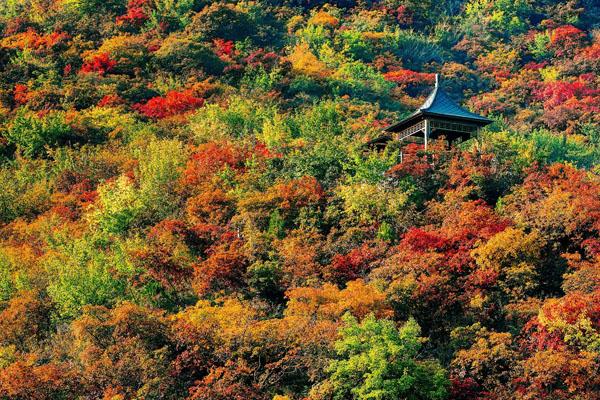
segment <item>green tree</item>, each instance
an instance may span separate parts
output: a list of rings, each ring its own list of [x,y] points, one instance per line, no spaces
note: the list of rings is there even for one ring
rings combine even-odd
[[[83,15],[91,15],[95,14],[100,15],[107,12],[117,14],[121,14],[125,12],[125,7],[128,1],[122,0],[70,0],[63,2],[67,7],[71,7]]]
[[[150,16],[149,28],[159,28],[162,26],[168,26],[174,28],[186,27],[190,22],[193,14],[194,0],[153,0],[154,9]]]
[[[91,213],[91,218],[97,225],[100,230],[106,233],[119,234],[125,233],[138,220],[144,209],[134,185],[129,177],[122,175],[116,181],[107,183],[98,187],[99,200],[98,205]]]
[[[436,360],[419,360],[418,355],[424,339],[419,336],[421,331],[415,320],[411,318],[399,330],[391,320],[377,320],[372,313],[360,323],[351,314],[346,314],[343,318],[345,325],[340,331],[341,338],[335,343],[335,349],[339,359],[332,361],[328,369],[330,377],[323,387],[330,391],[334,399],[367,399],[390,400],[405,399],[409,400],[442,399],[446,397],[449,382],[443,369]]]
[[[221,72],[224,66],[222,61],[214,54],[208,46],[201,42],[189,39],[179,34],[173,34],[164,40],[160,47],[154,54],[158,65],[163,69],[167,71],[182,74],[192,71],[200,70],[208,74],[217,74]]]
[[[242,39],[251,35],[254,28],[247,13],[243,10],[231,4],[227,4],[216,2],[207,6],[201,11],[194,16],[191,22],[185,29],[192,35],[207,39],[221,38],[227,40],[237,40]]]
[[[94,238],[86,237],[69,241],[57,247],[57,251],[44,262],[48,274],[51,278],[47,291],[50,297],[55,304],[59,316],[63,318],[70,318],[77,317],[85,305],[98,305],[111,306],[127,298],[127,289],[126,277],[133,275],[133,267],[127,258],[124,247],[116,244],[111,250],[104,251],[95,243]]]
[[[136,197],[143,209],[142,216],[145,222],[150,223],[155,222],[167,217],[176,210],[180,200],[176,190],[176,183],[186,158],[186,153],[180,142],[176,140],[152,140],[144,148],[134,150],[138,163],[136,174],[140,182]]]
[[[16,116],[6,129],[5,136],[9,143],[15,144],[22,151],[25,156],[30,157],[38,156],[44,154],[44,150],[45,146],[54,146],[65,142],[72,137],[72,131],[70,126],[66,122],[64,112],[51,112],[41,118],[24,108],[18,111]]]

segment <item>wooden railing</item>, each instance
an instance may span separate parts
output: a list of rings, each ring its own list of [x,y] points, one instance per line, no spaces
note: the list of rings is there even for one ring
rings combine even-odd
[[[419,132],[419,131],[423,131],[424,133],[425,127],[425,121],[420,121],[420,122],[407,128],[400,132],[399,133],[397,137],[397,140],[402,140]]]

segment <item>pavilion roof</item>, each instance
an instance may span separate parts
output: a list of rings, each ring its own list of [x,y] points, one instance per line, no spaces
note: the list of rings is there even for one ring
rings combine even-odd
[[[493,122],[484,117],[469,111],[459,105],[448,96],[439,85],[439,79],[436,73],[436,84],[434,89],[422,105],[411,115],[399,122],[391,125],[384,129],[384,131],[391,132],[397,132],[427,117],[434,117],[440,119],[456,120],[471,123],[479,126],[483,126]]]

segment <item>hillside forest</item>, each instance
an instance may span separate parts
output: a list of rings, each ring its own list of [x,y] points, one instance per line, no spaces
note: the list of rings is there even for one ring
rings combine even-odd
[[[600,4],[593,0],[67,0],[1,0],[0,11],[0,400],[398,400],[600,400]],[[441,138],[428,145],[391,139],[384,148],[368,146],[388,126],[412,114],[432,91],[437,73],[443,90],[460,105],[493,121],[472,138],[450,146]]]

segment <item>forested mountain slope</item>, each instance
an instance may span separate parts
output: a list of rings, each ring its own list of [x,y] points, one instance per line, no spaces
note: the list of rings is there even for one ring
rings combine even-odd
[[[340,1],[74,0],[3,0],[0,7],[0,399],[192,399],[196,400],[497,399],[600,399],[600,5],[594,0],[424,0]],[[420,105],[433,87],[436,72],[446,93],[464,106],[495,121],[477,137],[452,147],[436,141],[427,148],[393,142],[379,152],[364,145]]]

